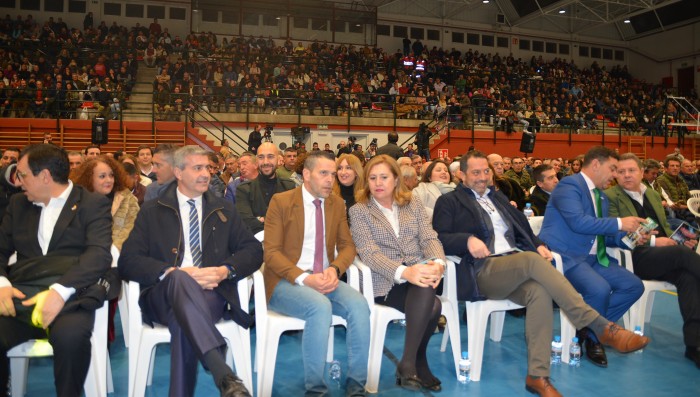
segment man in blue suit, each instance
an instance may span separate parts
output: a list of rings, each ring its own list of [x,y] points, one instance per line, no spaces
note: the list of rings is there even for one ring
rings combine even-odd
[[[615,176],[619,155],[612,150],[601,146],[591,148],[586,154],[580,173],[563,179],[553,192],[547,206],[546,214],[539,237],[553,250],[561,254],[564,264],[564,275],[582,295],[585,301],[607,319],[616,322],[643,293],[644,287],[639,278],[621,266],[606,254],[605,246],[627,248],[620,239],[628,232],[635,231],[644,219],[632,216],[623,218],[608,218],[609,200],[602,191]],[[607,359],[603,347],[593,333],[585,329],[580,331],[580,337],[585,346],[586,355],[594,364],[607,368]]]

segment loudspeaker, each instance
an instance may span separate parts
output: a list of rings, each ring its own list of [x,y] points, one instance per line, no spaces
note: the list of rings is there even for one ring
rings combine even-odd
[[[92,127],[91,144],[108,144],[108,123],[109,121],[103,118],[96,118],[92,120]]]
[[[535,142],[535,135],[532,133],[528,133],[524,132],[522,135],[520,147],[520,152],[527,153],[532,153],[534,152]]]

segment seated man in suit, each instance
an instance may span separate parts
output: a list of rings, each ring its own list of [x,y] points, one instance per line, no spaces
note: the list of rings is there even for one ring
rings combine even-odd
[[[257,150],[256,156],[258,169],[258,175],[255,179],[241,183],[236,189],[236,197],[235,202],[236,208],[242,220],[250,229],[255,234],[263,230],[266,213],[271,199],[274,194],[294,189],[296,185],[293,181],[283,178],[277,176],[276,171],[278,163],[279,152],[276,146],[270,142],[266,142],[261,144]]]
[[[616,323],[641,295],[644,289],[641,280],[607,255],[606,246],[626,248],[620,239],[628,232],[635,231],[643,219],[639,217],[608,218],[609,201],[601,190],[614,178],[619,155],[607,147],[597,146],[592,148],[585,154],[581,171],[562,180],[551,195],[539,237],[553,250],[561,254],[564,264],[564,275],[582,295],[585,301],[605,317]],[[595,364],[607,368],[607,358],[600,340],[588,330],[582,330],[580,335],[585,347],[586,356]]]
[[[546,207],[552,192],[559,182],[555,170],[549,165],[544,164],[537,167],[533,170],[533,178],[536,182],[536,186],[530,196],[531,205],[537,216],[545,216]]]
[[[273,196],[265,220],[264,260],[265,264],[264,274],[265,286],[270,309],[283,314],[305,320],[306,324],[302,338],[302,353],[305,377],[306,395],[323,395],[328,392],[324,380],[324,369],[329,329],[333,313],[347,319],[347,343],[349,366],[346,388],[346,396],[365,396],[370,329],[370,312],[366,301],[361,294],[339,279],[354,259],[356,252],[347,222],[345,206],[341,197],[330,193],[336,177],[336,167],[333,154],[323,151],[312,151],[305,160],[303,174],[304,183],[301,187]]]
[[[91,338],[96,310],[106,296],[105,289],[110,286],[102,279],[110,268],[112,235],[111,203],[103,196],[89,192],[69,181],[69,164],[66,152],[50,143],[31,146],[24,150],[17,164],[15,181],[25,193],[12,196],[0,228],[0,395],[7,396],[9,364],[6,354],[9,349],[28,340],[48,338],[54,352],[54,373],[57,396],[81,396],[91,359]],[[10,267],[8,261],[15,251],[18,261]],[[92,296],[98,297],[91,307],[87,304]]]
[[[196,385],[197,363],[200,359],[211,372],[222,397],[242,397],[250,395],[241,381],[225,363],[226,342],[214,325],[222,318],[231,319],[247,329],[252,323],[252,319],[240,306],[236,283],[256,271],[262,265],[262,247],[240,220],[232,204],[215,196],[208,190],[210,174],[207,169],[208,159],[207,152],[196,146],[185,146],[173,154],[173,168],[177,182],[167,186],[157,200],[146,201],[137,217],[133,230],[124,244],[119,261],[119,272],[123,279],[138,282],[141,287],[140,304],[145,324],[157,323],[167,326],[171,335],[171,355],[170,396],[192,396]]]
[[[633,249],[632,256],[635,274],[643,279],[668,281],[677,286],[679,305],[684,322],[683,331],[686,348],[685,356],[692,361],[700,368],[700,256],[692,250],[697,242],[696,240],[688,240],[688,246],[680,245],[670,238],[673,232],[666,218],[659,194],[642,183],[642,164],[639,158],[630,152],[620,156],[617,169],[618,186],[607,189],[605,193],[610,199],[610,216],[636,216],[653,219],[659,226],[649,245],[638,246]]]
[[[549,380],[550,354],[550,342],[552,338],[552,299],[557,303],[577,329],[589,327],[607,344],[622,352],[634,351],[646,345],[649,340],[623,329],[606,319],[585,303],[569,282],[551,264],[552,255],[543,242],[534,235],[524,215],[511,205],[503,194],[489,187],[492,175],[486,158],[482,152],[471,151],[460,159],[462,182],[455,190],[440,197],[435,206],[433,225],[447,255],[459,255],[462,259],[457,268],[458,300],[508,299],[527,307],[526,326],[526,338],[528,346],[528,374],[525,382],[527,390],[543,396],[560,396]],[[512,251],[511,255],[493,256]],[[515,247],[525,252],[514,252]]]

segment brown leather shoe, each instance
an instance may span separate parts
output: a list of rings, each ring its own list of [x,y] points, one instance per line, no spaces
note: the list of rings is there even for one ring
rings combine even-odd
[[[612,347],[619,352],[624,353],[634,352],[635,351],[644,348],[651,340],[645,336],[640,336],[632,332],[621,327],[614,323],[610,322],[603,332],[603,334],[598,336],[599,341],[603,344]]]
[[[562,396],[550,381],[549,377],[545,377],[535,378],[529,375],[526,378],[526,390],[531,393],[536,394],[543,397],[562,397]]]

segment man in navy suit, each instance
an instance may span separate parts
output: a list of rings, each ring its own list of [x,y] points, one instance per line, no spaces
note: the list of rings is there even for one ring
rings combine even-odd
[[[601,146],[590,148],[585,156],[581,172],[562,180],[553,192],[547,206],[546,214],[539,237],[546,242],[549,248],[561,254],[564,264],[564,274],[588,304],[606,318],[614,322],[618,320],[643,293],[644,287],[639,278],[619,265],[615,259],[608,257],[605,246],[627,248],[620,239],[628,232],[635,231],[644,219],[633,216],[621,218],[608,218],[609,200],[602,191],[615,176],[619,155],[612,150]],[[585,342],[586,356],[598,366],[607,367],[607,360],[604,349],[593,333],[585,329],[579,334]]]

